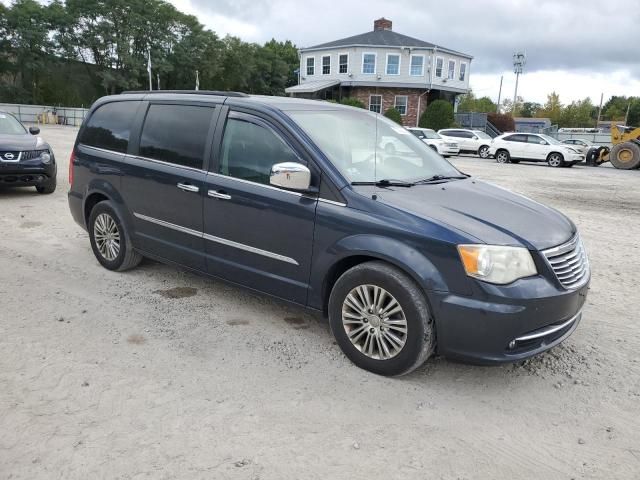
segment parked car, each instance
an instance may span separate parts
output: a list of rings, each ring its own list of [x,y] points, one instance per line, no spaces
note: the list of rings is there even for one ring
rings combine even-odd
[[[490,155],[495,157],[498,163],[518,163],[522,161],[547,162],[549,166],[556,167],[570,167],[577,163],[584,161],[585,156],[573,147],[568,146],[549,136],[543,134],[519,133],[506,133],[495,138],[491,145],[490,151]]]
[[[57,167],[52,149],[41,137],[37,136],[40,132],[39,127],[32,127],[28,129],[10,113],[0,111],[0,187],[17,187],[34,186],[39,193],[46,194],[54,193],[56,186],[56,179]]]
[[[492,139],[493,138],[481,130],[465,129],[442,129],[437,132],[447,140],[456,141],[459,145],[460,149],[460,153],[465,153],[476,154],[482,158],[489,158],[489,147]]]
[[[399,375],[412,371],[434,353],[474,362],[489,363],[518,361],[552,348],[573,333],[579,323],[590,280],[589,262],[575,225],[560,212],[464,174],[415,137],[385,117],[360,109],[309,100],[215,92],[171,93],[158,91],[129,93],[101,98],[92,106],[78,134],[71,154],[69,204],[73,219],[88,231],[91,247],[99,263],[107,269],[121,271],[136,267],[144,256],[244,286],[327,314],[338,345],[356,365],[381,375]],[[392,137],[413,153],[388,155],[380,146],[381,137]]]
[[[563,144],[567,145],[576,150],[580,153],[584,155],[592,148],[599,148],[601,145],[595,143],[589,140],[581,139],[567,139],[562,141]]]
[[[454,156],[459,154],[460,150],[458,143],[449,139],[445,139],[434,130],[425,128],[412,127],[408,129],[410,132],[444,157]]]

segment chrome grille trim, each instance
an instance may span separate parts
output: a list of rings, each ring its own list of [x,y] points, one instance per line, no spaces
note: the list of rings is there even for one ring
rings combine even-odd
[[[567,289],[576,289],[582,287],[589,279],[590,270],[588,258],[580,237],[576,234],[568,243],[542,251],[547,262],[555,274],[559,282]]]

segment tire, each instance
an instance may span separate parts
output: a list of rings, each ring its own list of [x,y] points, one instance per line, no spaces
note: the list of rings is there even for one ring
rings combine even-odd
[[[508,163],[512,160],[510,160],[510,155],[508,151],[503,149],[501,149],[496,152],[495,156],[497,164],[498,163]]]
[[[360,264],[345,272],[336,282],[331,292],[328,309],[330,326],[338,344],[343,352],[356,366],[377,374],[387,376],[396,376],[409,373],[426,361],[435,352],[435,327],[425,295],[416,283],[402,271],[384,262],[374,261]],[[366,288],[371,301],[378,294],[379,306],[392,312],[397,309],[392,300],[396,301],[400,309],[387,318],[379,316],[369,310],[363,310],[365,297],[364,288]],[[383,297],[380,288],[387,292]]]
[[[100,264],[108,270],[123,271],[136,267],[141,261],[143,257],[133,249],[129,234],[117,212],[110,201],[103,201],[96,204],[89,215],[88,228],[91,245],[93,252]],[[99,233],[111,237],[105,240],[95,239]]]
[[[609,156],[610,161],[615,168],[628,170],[640,167],[640,147],[638,144],[631,142],[624,142],[613,146],[610,151]]]
[[[484,145],[479,148],[477,153],[479,157],[485,159],[489,158],[489,149],[490,147],[486,145]]]
[[[564,158],[562,154],[555,152],[553,152],[549,154],[547,158],[547,162],[550,167],[558,168],[563,167],[566,165]]]
[[[37,192],[40,194],[50,194],[54,193],[56,189],[57,183],[56,177],[52,177],[51,179],[44,183],[35,187]]]

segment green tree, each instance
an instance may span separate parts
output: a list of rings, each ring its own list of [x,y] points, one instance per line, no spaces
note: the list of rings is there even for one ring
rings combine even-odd
[[[555,91],[547,95],[547,101],[542,108],[536,112],[536,118],[549,118],[552,124],[558,124],[561,122],[561,118],[563,110],[563,104],[561,103],[559,95]]]
[[[636,98],[630,105],[628,115],[627,124],[633,126],[640,127],[640,98]]]
[[[419,120],[419,126],[423,128],[429,128],[437,130],[451,127],[454,123],[454,114],[452,104],[444,100],[435,100],[428,105],[426,110],[421,116]]]
[[[536,116],[536,113],[543,107],[539,103],[535,102],[523,102],[519,110],[519,116],[527,118],[532,118]]]
[[[401,125],[402,125],[402,117],[400,113],[396,108],[392,107],[391,107],[384,112],[384,116],[388,118]]]
[[[468,93],[460,96],[460,100],[458,106],[458,113],[477,112],[484,113],[495,112],[497,107],[495,103],[487,96],[479,98],[476,97],[472,90]]]
[[[593,109],[593,105],[589,97],[583,100],[574,101],[562,109],[558,123],[560,127],[576,127],[580,128],[593,127],[595,120],[592,116]]]

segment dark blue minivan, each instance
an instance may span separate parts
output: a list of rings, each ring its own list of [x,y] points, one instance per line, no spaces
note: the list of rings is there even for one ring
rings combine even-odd
[[[382,375],[399,375],[411,372],[434,353],[476,363],[520,361],[562,342],[578,327],[590,277],[588,258],[574,223],[555,210],[462,173],[408,131],[378,114],[327,102],[276,97],[251,96],[230,92],[128,92],[100,99],[92,107],[78,135],[71,158],[69,204],[74,220],[89,232],[92,250],[102,266],[112,270],[129,270],[145,256],[247,287],[326,313],[339,347],[356,365]]]

